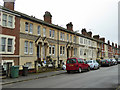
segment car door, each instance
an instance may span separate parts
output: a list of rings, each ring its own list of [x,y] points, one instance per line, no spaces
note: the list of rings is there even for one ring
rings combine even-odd
[[[86,61],[83,60],[84,69],[88,69],[88,65]]]
[[[83,60],[82,59],[78,59],[79,68],[80,66],[83,70],[85,68],[84,65]]]

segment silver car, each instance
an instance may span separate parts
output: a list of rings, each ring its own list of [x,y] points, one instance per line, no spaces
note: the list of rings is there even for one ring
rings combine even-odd
[[[91,69],[99,69],[100,65],[99,64],[96,60],[87,60],[87,64],[89,65]]]

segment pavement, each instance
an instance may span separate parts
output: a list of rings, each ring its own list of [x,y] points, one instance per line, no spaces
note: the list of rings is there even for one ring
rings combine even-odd
[[[33,80],[41,78],[45,78],[48,77],[62,74],[66,72],[65,70],[62,70],[58,71],[47,72],[39,73],[29,74],[26,76],[20,76],[17,78],[10,78],[2,79],[2,81],[1,85],[4,85],[18,82],[22,82],[26,81]]]

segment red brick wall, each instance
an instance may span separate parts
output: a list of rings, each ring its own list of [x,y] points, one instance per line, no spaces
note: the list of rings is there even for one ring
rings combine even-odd
[[[19,39],[20,25],[20,19],[17,17],[15,17],[15,28],[13,29],[8,28],[4,27],[2,27],[1,31],[2,29],[1,33],[2,31],[2,34],[6,35],[15,36],[16,40],[15,38],[15,50],[14,55],[19,55]],[[0,27],[1,29],[1,25]]]

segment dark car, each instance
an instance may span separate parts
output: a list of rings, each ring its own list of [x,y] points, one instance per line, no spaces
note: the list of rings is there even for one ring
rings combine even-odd
[[[76,71],[81,72],[84,70],[88,70],[89,71],[90,70],[90,66],[88,65],[86,61],[85,61],[81,58],[68,58],[66,62],[66,69],[69,74],[71,70],[72,71]]]
[[[102,60],[101,61],[101,66],[111,66],[112,64],[112,60],[108,59],[104,59]]]

